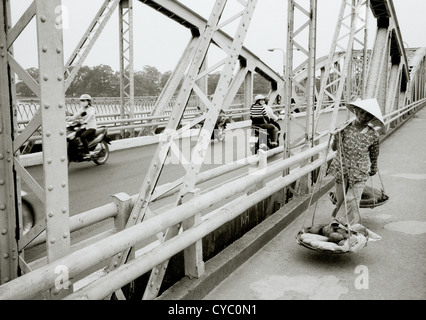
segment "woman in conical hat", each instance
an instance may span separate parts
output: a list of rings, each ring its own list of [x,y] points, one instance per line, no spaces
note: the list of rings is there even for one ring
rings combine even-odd
[[[365,99],[363,100],[359,99],[355,101],[348,104],[347,109],[356,115],[354,110],[357,108],[362,109],[374,117],[369,121],[370,126],[372,126],[375,130],[379,132],[385,130],[385,125],[380,107],[377,100],[373,98],[374,99]]]
[[[342,130],[336,133],[332,147],[337,153],[329,168],[329,172],[334,176],[335,182],[335,195],[337,200],[336,207],[331,215],[343,223],[352,225],[360,222],[359,205],[366,182],[370,176],[376,175],[378,168],[379,144],[379,134],[373,123],[379,124],[379,128],[384,128],[384,123],[380,108],[376,99],[367,99],[352,102],[347,106],[349,110],[355,114],[356,119]],[[346,206],[342,204],[346,198]]]

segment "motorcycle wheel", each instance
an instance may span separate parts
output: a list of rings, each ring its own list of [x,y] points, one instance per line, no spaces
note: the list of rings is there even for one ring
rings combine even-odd
[[[33,206],[27,201],[23,199],[22,200],[22,234],[24,235],[34,226],[35,222],[35,215]]]
[[[105,141],[101,141],[96,147],[95,151],[98,152],[99,150],[99,152],[96,159],[93,160],[97,165],[101,165],[105,164],[109,156],[109,149],[108,145]]]

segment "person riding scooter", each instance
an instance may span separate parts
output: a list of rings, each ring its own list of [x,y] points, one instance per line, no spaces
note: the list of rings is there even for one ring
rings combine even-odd
[[[84,151],[86,155],[86,158],[90,158],[91,154],[88,146],[90,141],[93,140],[96,134],[97,125],[95,113],[95,108],[91,104],[92,99],[90,95],[86,94],[80,95],[80,108],[75,115],[72,116],[67,120],[72,121],[79,119],[81,119],[82,129],[77,132],[76,137],[80,137],[83,145]]]
[[[255,95],[255,103],[251,106],[250,111],[250,117],[252,121],[252,125],[262,128],[267,130],[271,142],[271,146],[274,147],[278,146],[278,136],[279,132],[278,128],[269,122],[269,116],[266,107],[266,97],[262,95]]]

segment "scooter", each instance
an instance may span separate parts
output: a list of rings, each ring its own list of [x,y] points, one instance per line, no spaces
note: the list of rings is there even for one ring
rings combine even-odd
[[[110,139],[107,135],[107,128],[103,127],[97,129],[95,135],[94,139],[88,143],[90,154],[86,154],[84,151],[83,145],[80,137],[77,133],[82,130],[82,126],[81,121],[75,120],[73,121],[67,122],[67,131],[68,153],[68,163],[73,162],[77,162],[92,161],[98,165],[105,164],[109,156],[109,151]]]
[[[262,128],[256,125],[251,124],[251,134],[250,138],[249,143],[250,150],[253,155],[257,154],[258,150],[261,149],[265,151],[275,148],[279,146],[279,138],[281,134],[281,131],[278,132],[278,137],[277,139],[278,143],[276,146],[272,146],[270,137],[268,136],[267,129]]]

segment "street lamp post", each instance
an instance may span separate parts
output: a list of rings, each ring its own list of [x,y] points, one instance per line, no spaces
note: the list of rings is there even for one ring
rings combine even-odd
[[[283,56],[283,78],[285,78],[285,72],[286,60],[286,56],[285,51],[281,48],[271,48],[266,50],[269,50],[267,51],[273,52],[277,50],[282,52]]]

